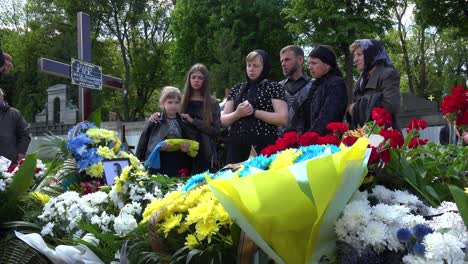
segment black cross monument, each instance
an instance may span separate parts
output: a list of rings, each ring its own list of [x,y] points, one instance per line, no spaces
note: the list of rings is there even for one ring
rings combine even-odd
[[[90,18],[88,14],[82,12],[78,12],[77,17],[77,28],[78,34],[77,38],[78,54],[78,60],[90,63],[91,61],[91,50],[90,27]],[[71,78],[71,65],[45,58],[41,58],[38,60],[39,66],[39,70],[48,74],[69,79]],[[79,85],[79,102],[80,120],[83,121],[87,119],[91,114],[93,110],[92,107],[92,96],[91,89]],[[121,79],[111,76],[102,74],[102,86],[115,89],[123,89],[123,83]]]

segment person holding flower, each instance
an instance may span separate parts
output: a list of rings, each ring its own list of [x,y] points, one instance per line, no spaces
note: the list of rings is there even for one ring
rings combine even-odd
[[[165,151],[169,147],[165,144],[160,144],[160,142],[166,139],[193,139],[193,133],[187,126],[179,114],[180,108],[181,95],[179,89],[175,87],[165,86],[161,92],[159,101],[162,112],[161,119],[159,123],[148,122],[142,132],[137,146],[136,155],[140,160],[147,160],[157,146],[161,152],[160,154],[160,168],[150,168],[150,173],[159,173],[171,176],[177,176],[179,170],[184,168],[191,169],[192,160],[187,154],[189,147],[188,141],[181,145],[180,150],[171,152]]]
[[[278,126],[286,125],[288,118],[288,107],[286,102],[284,89],[277,83],[266,79],[271,69],[271,58],[267,52],[258,49],[251,52],[246,56],[246,77],[247,81],[236,85],[231,90],[227,98],[223,114],[221,116],[221,122],[223,126],[229,127],[229,134],[227,138],[226,149],[226,164],[237,163],[247,160],[253,146],[258,154],[264,148],[275,143],[277,136],[277,132]]]
[[[392,116],[391,128],[400,129],[396,117],[399,111],[400,105],[400,74],[394,67],[382,43],[376,40],[370,39],[357,40],[349,47],[354,56],[354,61],[358,70],[361,74],[354,88],[352,104],[348,108],[346,117],[347,121],[352,129],[362,126],[371,119],[371,111],[376,107],[381,107],[388,111]]]
[[[200,142],[199,151],[193,166],[193,173],[203,172],[207,170],[214,171],[218,170],[218,154],[216,145],[217,137],[219,136],[221,124],[220,117],[221,110],[216,98],[210,95],[209,80],[209,72],[205,65],[198,63],[193,65],[187,73],[186,78],[180,113],[181,117],[189,126],[194,134],[193,136],[195,141]],[[157,123],[161,120],[161,113],[157,112],[151,115],[150,120]]]

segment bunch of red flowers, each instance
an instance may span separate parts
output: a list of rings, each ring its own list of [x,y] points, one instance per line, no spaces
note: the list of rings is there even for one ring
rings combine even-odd
[[[449,121],[454,122],[464,130],[468,125],[468,89],[464,89],[462,84],[458,86],[450,89],[452,93],[444,97],[441,104],[442,113]]]

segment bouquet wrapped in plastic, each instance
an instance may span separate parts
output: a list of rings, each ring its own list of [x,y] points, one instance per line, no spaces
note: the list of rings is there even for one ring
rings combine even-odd
[[[342,147],[340,151],[326,153],[312,158],[304,159],[301,149],[289,149],[275,155],[266,170],[252,169],[251,174],[244,176],[240,173],[236,173],[229,177],[219,177],[213,180],[206,176],[210,188],[216,197],[234,220],[249,237],[266,253],[277,263],[310,263],[318,261],[323,255],[334,254],[336,238],[334,230],[334,223],[354,192],[358,189],[364,177],[370,152],[367,148],[368,142],[367,138],[361,138],[350,148]],[[293,163],[298,158],[299,162]]]

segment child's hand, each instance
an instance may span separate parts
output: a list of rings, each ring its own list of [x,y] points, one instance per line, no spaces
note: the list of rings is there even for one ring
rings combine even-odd
[[[160,147],[160,151],[166,151],[168,147],[166,143],[164,142],[163,142]]]
[[[189,147],[190,145],[188,141],[184,142],[180,147],[180,149],[181,151],[186,153],[187,151],[188,153]]]
[[[161,121],[161,114],[160,112],[156,112],[152,114],[149,118],[150,121],[154,123],[159,123],[157,122]]]

